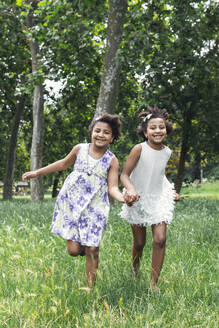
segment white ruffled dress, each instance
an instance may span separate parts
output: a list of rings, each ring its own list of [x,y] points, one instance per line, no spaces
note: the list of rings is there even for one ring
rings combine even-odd
[[[142,148],[140,157],[130,176],[131,181],[135,187],[137,192],[140,196],[140,200],[130,207],[124,204],[120,214],[122,218],[132,224],[144,226],[150,226],[164,222],[167,224],[171,223],[173,216],[175,193],[174,187],[167,179],[165,175],[165,169],[168,161],[171,155],[171,150],[166,146],[161,150],[156,150],[150,147],[146,141],[140,144]]]

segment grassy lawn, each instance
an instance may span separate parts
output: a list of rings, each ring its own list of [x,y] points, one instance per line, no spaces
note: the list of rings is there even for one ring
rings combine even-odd
[[[159,283],[160,295],[148,293],[151,262],[151,229],[147,233],[147,243],[142,260],[140,276],[136,279],[132,277],[130,268],[131,262],[131,248],[132,238],[129,225],[122,221],[118,215],[120,208],[118,204],[112,207],[108,226],[101,247],[99,272],[96,285],[93,293],[88,296],[84,290],[84,274],[85,258],[73,258],[67,255],[65,243],[62,239],[50,233],[51,219],[55,200],[47,199],[42,203],[33,204],[27,199],[16,199],[10,202],[6,201],[0,201],[1,218],[0,227],[0,327],[21,328],[52,327],[70,328],[77,327],[135,327],[188,328],[193,327],[214,328],[218,327],[218,315],[216,302],[218,298],[217,290],[216,267],[218,233],[216,229],[219,217],[219,198],[193,197],[197,190],[190,193],[189,189],[183,192],[182,200],[176,204],[175,217],[173,223],[168,227],[166,256]],[[213,189],[212,194],[217,194]],[[204,189],[202,194],[207,193]]]
[[[200,198],[215,199],[219,200],[219,180],[218,180],[213,183],[208,182],[201,185],[201,186],[197,184],[194,188],[194,186],[186,187],[182,188],[182,192],[181,193],[182,197],[190,198]]]

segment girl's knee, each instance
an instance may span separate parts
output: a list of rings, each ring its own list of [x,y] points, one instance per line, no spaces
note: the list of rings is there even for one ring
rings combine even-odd
[[[164,248],[166,244],[166,236],[164,235],[156,235],[158,236],[154,236],[153,241],[154,246],[156,246],[158,248]]]
[[[135,250],[139,252],[142,251],[145,245],[145,241],[134,241],[133,246],[135,249]]]
[[[81,248],[80,244],[76,242],[68,241],[67,242],[67,250],[69,255],[72,256],[78,256],[80,254]]]
[[[75,257],[73,256],[78,256],[79,255],[79,251],[77,249],[67,248],[68,252],[69,255]]]

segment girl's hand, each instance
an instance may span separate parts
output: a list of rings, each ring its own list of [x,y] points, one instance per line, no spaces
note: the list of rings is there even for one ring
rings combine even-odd
[[[178,193],[175,193],[175,201],[179,201],[180,199],[180,197]]]
[[[140,197],[137,193],[138,192],[132,191],[126,191],[124,198],[126,203],[128,206],[132,206],[134,203],[138,201]]]
[[[38,171],[30,171],[28,172],[27,172],[22,175],[22,180],[25,181],[26,181],[32,178],[37,178],[38,177],[37,172]]]

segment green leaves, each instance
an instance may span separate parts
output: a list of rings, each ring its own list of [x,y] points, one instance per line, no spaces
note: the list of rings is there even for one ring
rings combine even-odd
[[[23,0],[16,0],[16,5],[18,6],[22,6]]]
[[[192,116],[192,125],[189,142],[190,158],[201,150],[208,157],[214,157],[219,146],[218,125],[219,119],[217,115],[218,101],[217,95],[218,83],[217,64],[218,60],[217,29],[217,13],[215,1],[178,1],[174,0],[160,1],[130,0],[123,32],[123,39],[118,57],[121,65],[119,100],[115,110],[122,117],[124,137],[115,149],[122,162],[134,143],[139,142],[136,132],[138,123],[137,116],[143,106],[156,103],[168,109],[172,121],[178,124],[177,132],[167,140],[174,148],[179,147],[183,125],[183,119],[189,108]],[[63,153],[58,148],[58,144],[46,129],[45,133],[46,143],[55,143],[55,149],[60,156],[71,148],[72,143],[89,139],[87,127],[94,113],[98,95],[105,48],[108,1],[88,0],[84,1],[78,0],[71,1],[51,0],[37,1],[32,11],[35,27],[27,29],[27,17],[30,12],[32,1],[10,1],[2,0],[0,16],[1,30],[0,61],[0,108],[1,112],[0,123],[5,136],[0,136],[0,143],[5,152],[7,147],[4,142],[10,134],[9,124],[14,112],[17,99],[24,93],[31,94],[34,83],[41,83],[47,78],[65,82],[60,99],[51,96],[52,107],[49,113],[52,123],[48,119],[48,124],[52,124],[53,130],[65,139],[63,131],[59,131],[60,127],[59,122],[65,117],[69,123],[62,127],[68,136]],[[38,43],[40,51],[38,57],[39,66],[37,71],[32,75],[31,59],[29,44],[30,39]],[[23,119],[30,129],[31,119],[29,112],[31,97]],[[49,147],[44,157],[45,162],[55,159]],[[25,143],[29,144],[29,135]],[[1,167],[6,166],[1,161]]]

